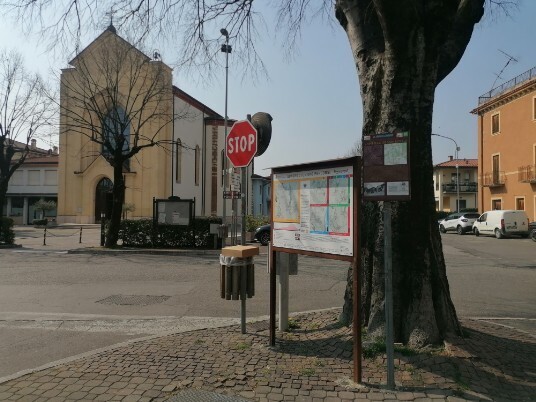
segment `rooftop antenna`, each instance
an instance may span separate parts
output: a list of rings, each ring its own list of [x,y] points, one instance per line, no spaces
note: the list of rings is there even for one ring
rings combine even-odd
[[[491,88],[492,91],[495,87],[498,80],[503,78],[501,76],[502,74],[510,63],[513,62],[518,62],[518,60],[512,56],[508,54],[500,49],[497,50],[500,52],[508,58],[507,62],[498,74],[494,74],[496,75],[496,78]]]

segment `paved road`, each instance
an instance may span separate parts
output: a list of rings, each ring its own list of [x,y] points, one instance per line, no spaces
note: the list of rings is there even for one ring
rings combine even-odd
[[[460,317],[477,317],[526,331],[536,337],[536,243],[528,239],[497,239],[493,237],[466,235],[460,236],[456,234],[447,233],[442,235],[444,252],[447,264],[447,272],[453,301]]]
[[[47,246],[42,246],[42,230],[18,229],[18,241],[27,248],[14,250],[0,250],[0,377],[81,353],[136,338],[203,327],[214,327],[237,321],[240,302],[219,299],[219,266],[216,256],[172,256],[129,254],[68,254],[62,249],[79,247],[78,228],[52,230],[47,239]],[[443,239],[453,300],[461,317],[478,317],[525,330],[534,335],[536,298],[535,243],[528,240],[507,240],[446,234]],[[290,311],[304,311],[341,306],[345,284],[347,263],[300,257],[299,275],[291,278]],[[268,315],[268,279],[265,256],[256,258],[256,296],[247,303],[248,318]],[[83,246],[98,246],[98,227],[83,229]]]

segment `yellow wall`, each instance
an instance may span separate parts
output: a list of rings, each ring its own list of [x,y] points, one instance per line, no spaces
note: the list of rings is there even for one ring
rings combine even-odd
[[[87,223],[95,223],[95,203],[96,185],[104,176],[113,181],[113,169],[100,153],[101,145],[90,141],[91,131],[88,127],[74,128],[77,124],[75,116],[88,116],[79,101],[80,95],[76,89],[80,76],[81,66],[96,64],[101,50],[110,45],[127,47],[131,46],[112,32],[105,31],[70,63],[75,67],[62,70],[60,94],[61,109],[60,124],[60,153],[58,175],[58,222]],[[134,203],[136,211],[129,213],[129,217],[152,217],[152,198],[167,198],[171,193],[170,153],[159,146],[145,148],[130,160],[130,171],[125,171],[126,187],[125,203]],[[172,125],[167,116],[172,116],[172,84],[171,69],[158,60],[145,64],[146,73],[155,75],[157,70],[163,72],[159,77],[164,87],[169,88],[169,95],[161,105],[165,113],[151,117],[148,124],[142,127],[141,132],[143,136],[151,137],[158,132],[153,141],[170,141],[172,137]],[[148,82],[129,89],[128,74],[120,81],[120,92],[124,102],[139,102],[128,95],[129,91],[139,93],[143,91]],[[134,55],[141,58],[146,56],[134,49]],[[133,134],[135,130],[131,127],[131,146]],[[136,118],[143,120],[143,113]]]
[[[481,179],[479,187],[479,212],[487,211],[492,209],[492,201],[499,198],[502,202],[501,209],[516,209],[516,198],[525,198],[525,210],[531,221],[536,220],[536,184],[521,182],[518,176],[520,166],[536,165],[536,124],[534,107],[536,94],[536,78],[514,89],[487,102],[477,108],[478,120],[479,172]],[[490,187],[483,187],[482,174],[492,173],[492,155],[499,155],[500,164],[499,171],[504,172],[505,182],[504,186]],[[500,128],[499,133],[493,134],[491,124],[492,116],[499,112]]]

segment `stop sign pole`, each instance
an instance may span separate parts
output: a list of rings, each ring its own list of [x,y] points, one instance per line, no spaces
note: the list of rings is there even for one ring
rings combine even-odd
[[[257,152],[257,131],[250,121],[252,116],[248,115],[248,120],[237,121],[232,127],[226,140],[226,155],[235,167],[242,167],[241,202],[242,223],[241,234],[241,244],[246,245],[246,225],[247,203],[247,196],[246,192],[247,184],[247,169]],[[236,214],[236,208],[233,208],[234,213]],[[235,239],[234,244],[237,244]]]

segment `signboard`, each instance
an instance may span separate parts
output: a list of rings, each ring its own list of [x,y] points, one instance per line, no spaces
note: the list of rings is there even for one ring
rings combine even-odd
[[[399,132],[395,133],[383,133],[363,136],[363,196],[364,200],[377,201],[409,200],[411,192],[410,185],[409,141],[410,137],[409,132]]]
[[[241,193],[238,191],[224,191],[223,194],[224,199],[240,199],[241,197]]]
[[[273,234],[273,247],[353,257],[354,243],[354,167],[351,163],[340,166],[313,167],[310,169],[278,173],[275,169],[272,178],[273,205],[272,210]]]
[[[250,164],[257,151],[257,131],[253,125],[247,120],[243,120],[241,121],[237,121],[232,127],[226,139],[226,155],[234,166],[235,167],[245,167]]]
[[[157,224],[162,225],[189,226],[193,218],[193,210],[194,200],[182,200],[176,196],[169,199],[160,199],[154,200],[154,214],[153,218]]]

